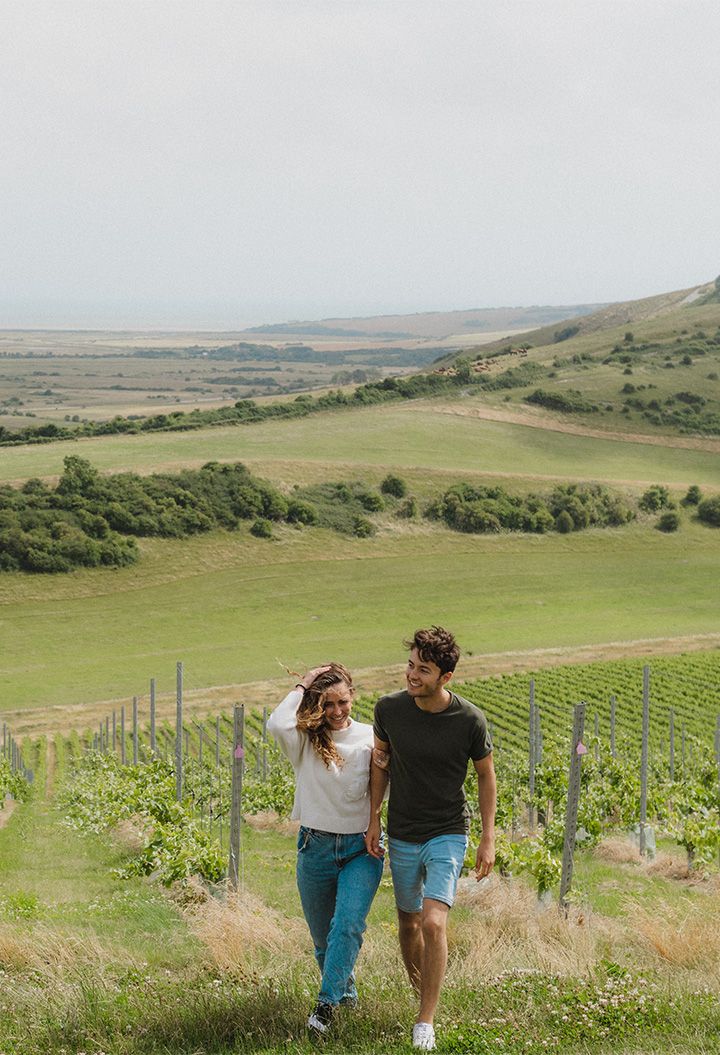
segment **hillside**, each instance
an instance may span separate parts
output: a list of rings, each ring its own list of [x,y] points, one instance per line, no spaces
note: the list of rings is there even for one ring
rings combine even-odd
[[[575,305],[544,305],[470,309],[361,317],[330,318],[313,321],[298,321],[252,327],[243,332],[265,337],[278,336],[308,336],[356,338],[362,336],[391,339],[418,337],[431,338],[445,338],[452,335],[459,337],[476,333],[493,333],[523,330],[593,313],[601,306],[595,304]]]
[[[592,434],[605,433],[711,437],[720,435],[720,312],[715,283],[607,307],[595,313],[526,333],[520,341],[497,341],[471,348],[435,368],[451,376],[459,365],[470,377],[479,376],[488,392],[470,391],[471,401],[481,415],[489,406],[512,413],[513,419],[568,428]],[[492,391],[488,382],[501,377],[510,364],[522,363],[522,371],[510,392]]]

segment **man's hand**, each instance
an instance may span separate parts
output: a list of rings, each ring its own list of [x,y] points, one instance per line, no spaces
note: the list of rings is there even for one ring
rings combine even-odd
[[[384,849],[381,845],[381,829],[380,818],[378,814],[372,814],[365,837],[365,843],[368,854],[373,857],[382,860],[384,857]]]
[[[477,882],[487,877],[493,869],[495,858],[495,841],[494,836],[487,836],[483,835],[479,844],[476,855],[475,873]]]

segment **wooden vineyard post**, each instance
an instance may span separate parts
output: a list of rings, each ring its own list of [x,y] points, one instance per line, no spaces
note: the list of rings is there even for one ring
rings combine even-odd
[[[112,716],[112,749],[113,755],[116,754],[117,748],[117,722],[116,713],[113,709]]]
[[[177,662],[176,669],[176,727],[175,750],[176,790],[176,800],[181,802],[183,786],[183,662]]]
[[[219,767],[220,765],[220,715],[216,715],[216,738],[215,756],[216,766]]]
[[[686,734],[685,723],[683,720],[681,727],[681,750],[682,772],[682,777],[685,781],[686,753]]]
[[[594,717],[594,757],[596,762],[598,762],[600,757],[599,746],[599,716],[597,712],[595,712]]]
[[[571,886],[576,833],[582,759],[587,750],[583,743],[586,704],[582,702],[574,706],[568,786],[568,795],[565,822],[565,829],[559,904],[562,910],[567,913],[569,901],[568,896]]]
[[[535,681],[531,678],[529,689],[529,786],[528,819],[529,827],[531,831],[535,829],[535,810],[533,802],[535,791],[535,772],[537,740],[535,730],[535,721],[536,717],[535,706]]]
[[[643,669],[643,705],[642,728],[641,775],[640,814],[639,850],[642,857],[646,854],[647,793],[649,738],[649,666],[645,665]]]
[[[616,699],[613,694],[610,698],[610,732],[611,756],[614,760],[616,756]]]
[[[120,735],[121,745],[121,764],[126,765],[126,746],[125,723],[125,707],[123,704],[121,708]]]
[[[150,742],[151,756],[155,756],[157,747],[156,734],[156,683],[155,678],[150,678]]]
[[[233,727],[232,786],[232,794],[230,828],[229,881],[233,890],[237,890],[239,882],[240,844],[241,828],[242,788],[244,755],[244,705],[234,705]]]
[[[105,753],[108,753],[109,749],[110,720],[108,715],[105,719],[104,744]]]
[[[669,718],[669,773],[670,781],[673,782],[675,778],[675,738],[674,715],[674,709],[670,707]]]
[[[136,695],[133,698],[133,764],[138,765],[138,699]]]

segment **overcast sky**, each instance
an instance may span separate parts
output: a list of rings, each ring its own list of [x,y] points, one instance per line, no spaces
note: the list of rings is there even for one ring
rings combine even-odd
[[[376,0],[0,0],[0,327],[233,327],[264,321],[508,305],[591,302],[633,298],[708,281],[720,273],[720,46],[720,6],[716,0]]]

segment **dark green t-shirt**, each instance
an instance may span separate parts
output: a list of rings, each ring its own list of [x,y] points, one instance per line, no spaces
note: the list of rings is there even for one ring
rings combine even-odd
[[[431,713],[421,710],[405,690],[382,697],[376,704],[374,716],[374,732],[378,738],[391,744],[390,788],[388,808],[388,835],[416,844],[444,834],[465,834],[468,830],[468,813],[463,786],[470,760],[477,761],[492,753],[492,745],[484,715],[475,705],[452,692],[449,707],[442,712]]]

